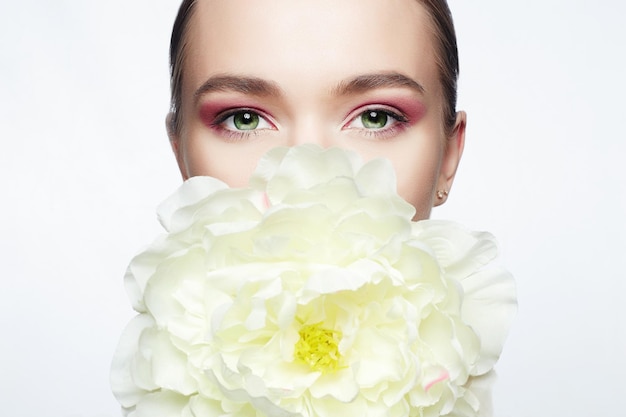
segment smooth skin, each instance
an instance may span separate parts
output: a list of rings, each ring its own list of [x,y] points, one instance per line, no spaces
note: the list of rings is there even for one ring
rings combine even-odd
[[[434,37],[425,9],[415,0],[200,0],[189,27],[187,53],[184,65],[182,100],[182,130],[169,133],[183,179],[200,175],[214,176],[234,187],[245,186],[259,159],[270,148],[308,143],[352,149],[367,159],[385,157],[391,160],[397,173],[399,194],[416,208],[415,220],[429,218],[432,207],[446,201],[437,197],[437,190],[450,190],[464,146],[466,114],[459,111],[454,128],[447,133],[443,123],[443,98],[436,61]]]

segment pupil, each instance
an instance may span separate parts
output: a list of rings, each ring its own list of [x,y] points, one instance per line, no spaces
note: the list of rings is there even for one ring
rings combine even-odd
[[[234,115],[233,121],[236,128],[240,130],[253,130],[257,128],[259,124],[259,115],[251,112],[242,112]]]
[[[388,115],[384,112],[372,111],[366,111],[362,116],[362,123],[365,128],[378,129],[385,127],[387,123],[388,119]]]

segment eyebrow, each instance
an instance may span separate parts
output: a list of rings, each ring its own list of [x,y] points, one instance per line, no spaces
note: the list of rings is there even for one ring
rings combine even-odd
[[[376,73],[360,75],[348,80],[343,81],[336,86],[331,92],[335,95],[348,95],[361,93],[365,91],[382,88],[408,88],[413,90],[420,94],[425,94],[425,89],[421,84],[409,77],[397,72],[385,72],[381,73]]]
[[[210,78],[201,85],[194,93],[194,100],[197,102],[202,95],[212,92],[221,91],[231,91],[258,96],[282,96],[282,89],[275,82],[256,77],[252,77],[231,75],[218,75]],[[341,96],[356,94],[375,89],[386,88],[408,88],[422,94],[425,92],[424,87],[416,81],[409,77],[396,72],[384,72],[359,75],[350,79],[342,81],[335,87],[331,91],[332,95]]]
[[[250,95],[263,96],[278,96],[282,95],[282,91],[278,85],[274,82],[255,77],[238,76],[228,75],[218,75],[210,78],[201,85],[194,93],[194,98],[196,102],[203,95],[207,93],[219,91],[232,91]]]

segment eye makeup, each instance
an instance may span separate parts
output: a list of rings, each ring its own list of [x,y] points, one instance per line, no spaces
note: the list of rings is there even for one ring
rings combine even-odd
[[[263,132],[270,130],[277,130],[272,118],[263,111],[240,101],[226,100],[227,101],[217,100],[202,104],[199,111],[199,116],[204,125],[223,138],[231,140],[238,139],[245,139]]]
[[[350,106],[350,110],[339,126],[340,129],[353,135],[377,139],[391,139],[417,123],[422,119],[426,112],[426,108],[417,97],[399,93],[395,95],[388,92],[373,92],[362,97],[355,97],[348,101],[359,104]],[[199,117],[203,124],[217,136],[229,140],[241,140],[273,131],[279,131],[279,125],[271,114],[259,108],[260,100],[251,99],[247,97],[226,98],[222,97],[208,100],[201,104],[199,110]],[[325,123],[323,117],[319,123]]]
[[[408,119],[403,115],[395,111],[382,106],[373,105],[365,108],[358,109],[348,123],[344,125],[343,130],[347,130],[364,134],[368,136],[383,137],[390,137],[402,130],[408,124]]]
[[[347,122],[343,125],[342,129],[354,132],[369,137],[380,139],[386,139],[394,137],[415,124],[424,116],[426,109],[424,105],[418,100],[414,98],[401,97],[397,97],[392,99],[368,100],[368,104],[363,104],[352,110],[346,118]],[[383,124],[383,126],[377,126],[377,124]]]

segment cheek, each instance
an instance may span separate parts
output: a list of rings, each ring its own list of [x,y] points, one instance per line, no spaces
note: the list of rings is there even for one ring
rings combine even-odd
[[[440,154],[437,149],[433,149],[429,152],[423,151],[414,153],[406,152],[401,155],[394,155],[390,157],[396,171],[398,186],[398,194],[416,208],[416,214],[413,220],[420,220],[427,219],[430,215],[433,204],[433,200],[436,189],[440,168]]]
[[[434,171],[428,171],[424,172],[412,172],[411,177],[402,173],[398,173],[398,191],[399,195],[414,206],[416,210],[414,220],[421,220],[426,219],[430,216],[430,212],[433,205],[434,188],[436,183],[436,175]]]
[[[248,149],[241,149],[237,146],[229,145],[218,142],[192,138],[186,138],[183,143],[182,149],[183,163],[189,176],[210,176],[219,179],[232,187],[243,187],[248,184],[248,180],[255,168],[262,153],[253,152]]]

